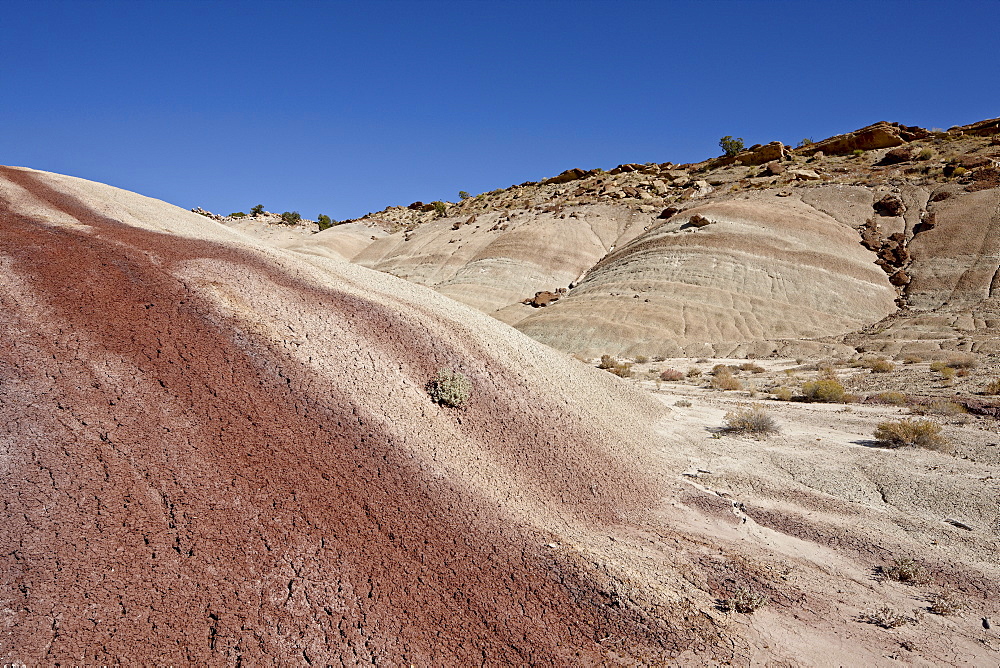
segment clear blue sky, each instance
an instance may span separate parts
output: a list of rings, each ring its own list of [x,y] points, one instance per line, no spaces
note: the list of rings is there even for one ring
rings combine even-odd
[[[297,210],[310,219],[323,212],[339,220],[415,200],[456,200],[458,191],[480,192],[553,175],[569,167],[610,168],[622,162],[692,162],[719,154],[718,138],[729,134],[753,143],[818,139],[882,120],[942,128],[1000,116],[1000,2],[867,2],[605,1],[496,1],[238,2],[6,0],[0,9],[0,164],[29,166],[104,182],[181,205],[228,213],[261,203],[271,211]]]

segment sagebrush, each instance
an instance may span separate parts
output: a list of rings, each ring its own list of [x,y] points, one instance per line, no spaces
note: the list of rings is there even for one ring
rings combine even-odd
[[[433,401],[444,406],[457,408],[465,405],[471,395],[472,389],[472,382],[467,376],[459,371],[447,368],[443,368],[438,371],[436,376],[428,385],[428,391]]]

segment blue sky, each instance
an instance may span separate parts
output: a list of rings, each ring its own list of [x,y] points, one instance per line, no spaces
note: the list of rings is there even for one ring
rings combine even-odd
[[[412,201],[456,200],[458,191],[480,192],[553,175],[569,167],[610,168],[622,162],[693,162],[719,154],[718,139],[725,134],[744,138],[747,144],[818,139],[882,120],[942,128],[1000,116],[1000,0],[969,2],[801,2],[503,1],[234,2],[6,0],[0,19],[0,164],[27,166],[105,182],[189,208],[199,206],[223,214],[261,204],[271,211],[297,210],[310,219],[322,212],[340,220]]]

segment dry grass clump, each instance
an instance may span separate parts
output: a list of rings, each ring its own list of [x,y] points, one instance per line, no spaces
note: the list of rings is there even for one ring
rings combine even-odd
[[[733,376],[731,368],[724,365],[718,365],[713,371],[713,376],[711,382],[711,387],[715,389],[728,390],[742,390],[741,382]]]
[[[921,356],[911,353],[903,356],[902,361],[905,364],[913,364],[922,362],[924,360]]]
[[[762,607],[768,604],[769,599],[764,595],[747,588],[739,588],[734,593],[732,597],[718,600],[718,606],[722,611],[729,612],[733,611],[745,614],[751,614]]]
[[[904,393],[896,391],[889,391],[880,393],[875,397],[878,402],[881,403],[893,405],[904,405],[907,401],[907,397]]]
[[[874,373],[887,373],[895,370],[895,365],[882,357],[871,362],[867,367]]]
[[[749,435],[760,438],[765,438],[770,435],[778,433],[780,429],[777,423],[762,406],[756,404],[750,407],[740,408],[725,414],[723,432],[731,434]]]
[[[692,401],[685,399],[678,399],[674,404],[674,406],[681,407],[692,407]]]
[[[703,372],[699,368],[695,367],[690,367],[686,373],[688,378],[697,378],[701,376]]]
[[[948,591],[944,591],[931,594],[928,599],[930,604],[927,609],[930,613],[944,616],[956,614],[965,607],[963,603],[954,592]]]
[[[739,368],[742,371],[748,371],[755,374],[764,373],[765,369],[759,365],[751,362],[747,362],[740,365]]]
[[[930,363],[929,367],[932,372],[939,372],[943,369],[947,367],[947,363],[941,360],[935,360]]]
[[[667,369],[661,372],[659,376],[660,380],[673,382],[682,380],[685,378],[685,374],[683,372],[670,368],[672,369]]]
[[[916,624],[918,619],[897,613],[886,606],[883,606],[860,616],[860,620],[866,623],[873,624],[885,629],[892,629],[900,627],[907,624]]]
[[[443,406],[456,408],[464,406],[471,395],[472,389],[472,382],[464,373],[443,367],[437,373],[436,377],[428,383],[428,391],[433,401]]]
[[[789,401],[793,398],[793,393],[791,389],[785,386],[781,386],[772,390],[772,394],[775,399],[781,401]]]
[[[882,573],[890,579],[899,582],[909,584],[924,584],[930,581],[930,574],[926,568],[911,558],[905,557],[899,557],[894,560],[892,565],[881,569]]]
[[[948,367],[956,369],[969,369],[977,367],[977,360],[974,354],[968,353],[962,353],[949,356],[947,363]]]
[[[832,379],[821,379],[804,383],[802,387],[802,393],[806,400],[812,402],[821,402],[836,403],[845,401],[846,395],[845,389],[839,381]]]
[[[647,356],[641,355],[637,355],[635,358],[635,363],[640,364],[644,364],[648,362],[649,362],[649,358]]]
[[[632,377],[633,373],[630,363],[620,362],[610,355],[602,355],[598,368],[608,371],[620,377],[625,378]]]
[[[982,393],[989,395],[995,395],[1000,394],[1000,379],[994,379],[987,384],[984,389]]]
[[[907,447],[919,447],[938,450],[943,450],[947,445],[947,440],[940,434],[941,426],[930,420],[918,420],[904,419],[896,421],[887,421],[879,423],[874,433],[874,437],[882,447],[892,448]]]

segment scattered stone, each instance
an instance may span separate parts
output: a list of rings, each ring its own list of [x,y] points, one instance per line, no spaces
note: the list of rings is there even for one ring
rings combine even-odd
[[[787,174],[791,175],[797,180],[820,180],[821,176],[816,171],[807,169],[792,169],[787,171]]]
[[[902,199],[897,194],[887,194],[873,204],[873,208],[879,216],[894,217],[903,215],[906,209]]]
[[[775,161],[766,164],[762,171],[762,175],[767,176],[778,176],[786,172],[786,167],[779,162]]]

